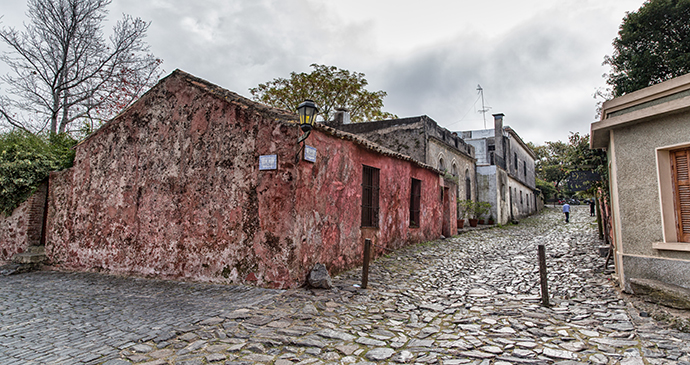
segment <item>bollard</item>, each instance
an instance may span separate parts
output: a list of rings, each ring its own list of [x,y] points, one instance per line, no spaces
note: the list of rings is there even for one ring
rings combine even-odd
[[[371,243],[371,239],[365,239],[364,251],[363,260],[362,283],[361,286],[362,289],[366,289],[368,284],[368,276],[370,256]]]
[[[538,245],[538,250],[539,268],[541,285],[542,303],[543,306],[548,307],[550,306],[549,301],[548,289],[545,256],[545,249],[544,245]]]

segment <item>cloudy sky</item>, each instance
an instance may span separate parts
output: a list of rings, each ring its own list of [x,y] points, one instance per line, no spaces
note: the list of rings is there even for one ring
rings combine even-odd
[[[427,115],[449,130],[484,129],[477,86],[483,87],[488,127],[492,120],[491,113],[505,113],[505,123],[517,131],[525,141],[541,144],[545,141],[566,140],[570,131],[588,133],[590,123],[595,120],[595,91],[606,86],[602,75],[609,69],[601,64],[605,55],[613,53],[611,43],[626,12],[638,10],[644,0],[424,0],[112,0],[109,21],[116,21],[124,13],[151,21],[147,39],[153,53],[164,60],[166,74],[178,68],[245,96],[250,96],[248,89],[277,77],[288,77],[291,71],[308,72],[312,63],[331,65],[366,74],[370,89],[387,91],[384,110],[402,117]],[[1,25],[20,27],[25,20],[26,3],[21,0],[3,0]],[[0,74],[8,70],[0,65]]]

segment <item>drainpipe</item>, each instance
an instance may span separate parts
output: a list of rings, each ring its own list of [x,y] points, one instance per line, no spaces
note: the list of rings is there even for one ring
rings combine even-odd
[[[509,187],[509,200],[510,212],[511,222],[514,221],[513,207],[512,200],[512,188]]]

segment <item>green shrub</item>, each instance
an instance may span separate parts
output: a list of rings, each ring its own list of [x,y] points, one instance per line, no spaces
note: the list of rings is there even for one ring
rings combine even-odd
[[[489,213],[491,208],[491,204],[487,202],[483,202],[468,200],[462,200],[458,199],[458,205],[460,210],[461,218],[469,217],[471,219],[478,219],[487,213]]]
[[[6,133],[0,134],[0,213],[4,215],[10,215],[14,209],[28,198],[42,182],[47,178],[50,171],[61,170],[72,166],[74,158],[74,152],[73,147],[77,142],[66,134],[46,136],[32,134],[20,131],[13,131]]]

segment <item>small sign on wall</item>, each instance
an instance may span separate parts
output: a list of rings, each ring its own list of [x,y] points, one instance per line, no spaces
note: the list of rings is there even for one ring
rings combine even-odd
[[[317,149],[311,146],[305,145],[304,154],[304,160],[311,162],[315,162],[317,153]]]
[[[277,155],[273,154],[275,155],[261,155],[259,158],[259,170],[273,170],[277,169]]]

